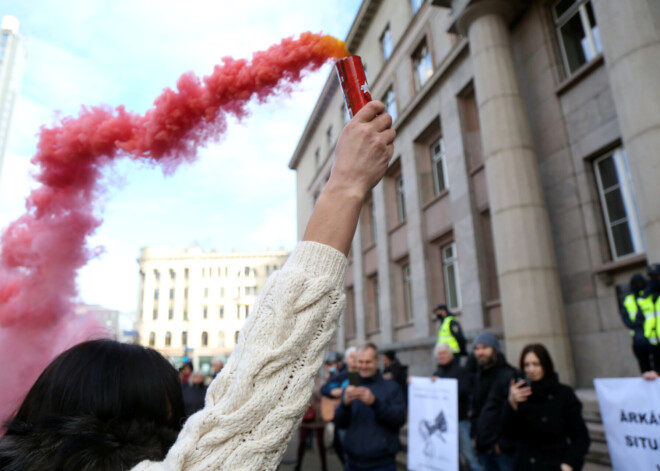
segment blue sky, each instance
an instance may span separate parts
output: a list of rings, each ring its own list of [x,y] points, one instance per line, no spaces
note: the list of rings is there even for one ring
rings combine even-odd
[[[0,15],[9,14],[18,17],[26,51],[21,93],[16,104],[0,185],[0,229],[24,212],[24,198],[33,186],[29,159],[34,156],[39,126],[52,123],[56,115],[76,115],[81,105],[124,104],[129,111],[144,112],[164,87],[173,87],[177,78],[189,69],[201,76],[208,74],[223,56],[248,57],[285,37],[308,31],[329,33],[344,40],[361,0],[336,0],[332,2],[312,2],[308,0],[246,0],[239,2],[224,0],[191,0],[183,3],[166,0],[76,0],[63,3],[52,0],[2,0]],[[331,67],[327,67],[307,77],[291,96],[275,98],[265,105],[250,107],[252,115],[242,123],[232,122],[222,141],[199,150],[199,161],[165,177],[159,169],[124,160],[105,173],[109,186],[97,209],[105,222],[90,241],[91,246],[104,246],[105,252],[81,270],[78,277],[80,300],[124,311],[136,310],[138,270],[136,261],[141,246],[166,245],[182,249],[196,243],[205,249],[251,251],[281,248],[292,249],[296,241],[295,174],[286,167]]]

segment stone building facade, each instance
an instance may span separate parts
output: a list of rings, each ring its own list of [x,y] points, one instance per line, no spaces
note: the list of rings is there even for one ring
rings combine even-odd
[[[397,133],[394,156],[386,177],[367,198],[352,249],[346,285],[347,305],[335,342],[338,349],[368,341],[397,350],[412,373],[427,374],[432,368],[431,350],[439,327],[430,315],[436,303],[451,305],[469,336],[486,329],[502,337],[509,361],[515,363],[524,344],[538,341],[548,346],[564,382],[591,388],[593,377],[637,375],[630,338],[619,317],[618,300],[632,274],[645,271],[647,263],[660,262],[660,113],[656,104],[660,102],[660,3],[655,0],[364,0],[346,39],[350,51],[363,59],[373,97],[387,103]],[[333,72],[329,77],[289,165],[296,171],[299,236],[330,173],[336,140],[346,121],[341,91]]]
[[[238,333],[249,316],[257,296],[271,273],[280,268],[290,255],[284,250],[249,253],[227,253],[205,252],[199,247],[177,250],[166,247],[148,247],[142,249],[138,262],[140,275],[137,328],[141,345],[153,347],[171,359],[176,365],[180,365],[185,357],[192,359],[195,367],[207,369],[214,357],[227,357],[233,350],[238,340]]]

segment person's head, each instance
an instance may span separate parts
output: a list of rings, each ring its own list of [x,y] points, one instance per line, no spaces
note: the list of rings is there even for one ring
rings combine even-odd
[[[203,385],[205,380],[205,376],[203,372],[199,370],[195,370],[192,374],[190,380],[192,385]]]
[[[339,369],[339,363],[340,355],[336,352],[330,351],[326,353],[324,361],[324,368],[327,374],[333,375],[337,373]]]
[[[554,374],[554,365],[549,353],[543,344],[531,344],[524,347],[521,353],[519,367],[532,382],[539,381],[546,377]]]
[[[656,264],[652,264],[647,267],[647,275],[653,280],[660,280],[660,264],[658,263],[654,263]]]
[[[358,371],[357,348],[353,346],[348,348],[345,352],[345,358],[347,366],[349,372],[354,372]]]
[[[389,367],[396,358],[396,352],[393,350],[386,350],[383,354],[383,362],[385,366],[385,367]]]
[[[222,369],[224,367],[224,363],[222,359],[220,358],[214,358],[212,361],[212,368],[214,373],[219,373]]]
[[[439,304],[441,305],[436,306],[433,311],[436,316],[437,319],[441,321],[448,315],[451,315],[451,313],[447,306],[443,304]]]
[[[645,278],[640,274],[634,274],[631,278],[629,284],[630,291],[635,294],[639,293],[645,289],[647,284]]]
[[[378,371],[378,351],[377,346],[372,343],[369,343],[358,349],[358,370],[361,377],[366,378],[374,376]]]
[[[162,460],[176,438],[185,418],[180,382],[175,368],[157,351],[140,346],[102,339],[84,342],[65,351],[52,361],[33,385],[13,419],[8,425],[6,435],[0,442],[0,447],[17,447],[23,453],[13,457],[20,463],[34,464],[37,456],[53,465],[52,469],[128,469],[144,459]],[[6,448],[0,454],[7,458]],[[28,469],[42,469],[35,466]]]
[[[446,366],[452,361],[454,357],[453,353],[451,349],[447,343],[438,343],[435,348],[435,356],[437,360],[438,365],[442,366]]]
[[[480,366],[484,367],[488,367],[496,363],[497,355],[500,351],[499,341],[497,339],[491,332],[482,332],[475,337],[473,344],[474,347],[473,352]]]
[[[180,378],[185,379],[189,378],[193,371],[193,366],[192,362],[188,361],[181,366],[179,370]]]

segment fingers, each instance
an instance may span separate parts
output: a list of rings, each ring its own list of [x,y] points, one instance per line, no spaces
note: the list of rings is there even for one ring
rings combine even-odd
[[[385,106],[382,102],[378,101],[371,101],[364,106],[354,117],[353,119],[360,122],[369,122],[375,119],[378,115],[382,114],[385,110]]]
[[[378,132],[382,132],[387,130],[391,128],[392,124],[392,116],[387,113],[382,113],[374,118],[372,122],[375,128]]]

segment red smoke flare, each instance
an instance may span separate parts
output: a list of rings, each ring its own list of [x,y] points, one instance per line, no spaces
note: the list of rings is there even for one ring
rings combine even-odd
[[[168,171],[174,171],[182,162],[195,160],[197,147],[210,140],[217,140],[227,127],[226,114],[232,114],[240,119],[247,116],[246,105],[254,97],[260,104],[276,93],[289,92],[290,84],[300,81],[304,70],[316,70],[330,59],[348,55],[344,42],[327,35],[304,33],[298,39],[288,38],[264,51],[255,53],[251,61],[225,57],[210,75],[201,79],[190,73],[182,74],[177,83],[177,90],[166,89],[154,100],[154,106],[142,116],[130,112],[119,106],[114,110],[107,106],[83,107],[78,117],[64,117],[58,125],[51,128],[42,127],[36,153],[31,162],[38,166],[37,180],[42,184],[31,193],[26,202],[27,212],[8,226],[2,235],[0,259],[0,356],[10,368],[4,367],[0,390],[0,420],[7,418],[16,402],[28,389],[46,364],[67,345],[62,345],[62,338],[74,338],[61,333],[64,325],[71,325],[72,299],[76,294],[75,275],[95,254],[86,244],[86,239],[103,222],[94,215],[95,196],[100,192],[101,170],[115,158],[126,156],[158,162]],[[27,339],[40,352],[25,352]],[[58,331],[61,335],[58,343],[53,337]]]

